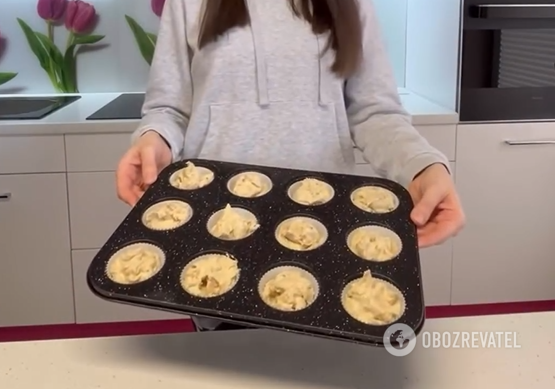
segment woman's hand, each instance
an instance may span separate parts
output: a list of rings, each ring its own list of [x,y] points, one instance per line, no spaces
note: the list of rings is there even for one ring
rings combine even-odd
[[[445,166],[441,164],[433,164],[422,171],[412,182],[409,186],[409,191],[413,199],[415,206],[411,214],[411,218],[417,227],[419,244],[420,248],[439,244],[456,235],[463,227],[465,223],[465,217],[451,176]]]
[[[116,172],[117,190],[118,197],[129,205],[134,206],[150,185],[155,182],[160,171],[170,164],[172,159],[171,150],[161,136],[153,131],[149,131],[139,138],[137,142],[126,152],[120,161]]]

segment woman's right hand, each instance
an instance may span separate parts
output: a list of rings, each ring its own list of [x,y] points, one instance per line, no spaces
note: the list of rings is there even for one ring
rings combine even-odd
[[[159,134],[153,131],[149,131],[140,137],[137,141],[124,155],[120,161],[116,172],[117,192],[119,198],[131,206],[135,205],[148,187],[155,182],[160,171],[170,164],[172,160],[172,154],[170,149],[167,144]]]

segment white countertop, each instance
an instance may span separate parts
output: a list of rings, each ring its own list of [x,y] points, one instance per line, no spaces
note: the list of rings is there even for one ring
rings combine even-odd
[[[138,124],[138,120],[106,120],[90,121],[86,118],[122,94],[120,93],[92,93],[81,95],[81,99],[55,112],[40,120],[20,120],[0,121],[0,135],[43,135],[85,133],[130,133],[135,130]],[[454,124],[458,123],[458,114],[431,102],[403,89],[399,89],[403,104],[412,116],[414,125]]]
[[[424,331],[463,331],[516,332],[519,348],[459,348],[441,349],[423,348],[420,342],[409,356],[400,358],[391,356],[383,349],[331,341],[277,332],[251,330],[215,333],[193,333],[173,335],[13,343],[0,344],[0,388],[11,389],[221,389],[467,389],[501,388],[506,389],[550,389],[555,387],[555,340],[552,334],[555,327],[555,313],[542,313],[428,320]]]

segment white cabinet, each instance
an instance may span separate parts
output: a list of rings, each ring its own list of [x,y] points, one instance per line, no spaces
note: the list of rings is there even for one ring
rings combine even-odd
[[[114,172],[90,172],[86,173],[68,173],[68,183],[72,249],[97,249],[101,248],[129,212],[131,208],[118,199],[116,191],[116,178]]]
[[[86,281],[86,275],[89,265],[96,254],[98,250],[74,250],[72,253],[74,293],[76,313],[76,322],[79,324],[90,323],[113,322],[139,321],[154,320],[183,319],[187,316],[168,313],[160,311],[142,308],[106,301],[95,295],[90,291]]]
[[[74,318],[67,199],[66,175],[57,174],[0,175],[0,261],[2,265],[0,273],[0,327],[74,323]]]
[[[555,299],[555,127],[553,123],[515,124],[464,125],[458,126],[457,152],[457,185],[467,216],[467,226],[454,240],[452,304],[491,303]]]

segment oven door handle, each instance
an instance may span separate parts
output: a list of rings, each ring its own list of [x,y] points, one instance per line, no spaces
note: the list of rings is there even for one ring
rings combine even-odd
[[[519,19],[555,19],[555,4],[485,4],[483,5],[474,5],[469,7],[470,15],[473,18],[494,20]]]
[[[514,146],[533,145],[555,145],[555,140],[519,140],[521,141],[513,140],[505,140],[504,143],[510,146]]]

